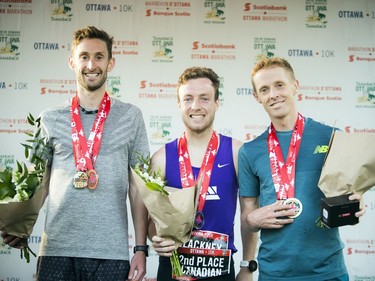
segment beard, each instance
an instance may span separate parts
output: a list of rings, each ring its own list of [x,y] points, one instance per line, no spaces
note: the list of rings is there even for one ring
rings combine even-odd
[[[191,122],[191,120],[183,118],[183,122],[186,128],[193,132],[197,134],[199,134],[206,131],[207,130],[211,130],[209,129],[213,126],[214,120],[214,116],[213,116],[205,123],[200,124],[196,124],[193,122]]]
[[[78,82],[80,86],[90,92],[95,91],[99,89],[103,86],[107,79],[107,74],[106,74],[98,81],[94,83],[86,82],[84,78],[85,75],[82,72],[81,74],[78,78]]]

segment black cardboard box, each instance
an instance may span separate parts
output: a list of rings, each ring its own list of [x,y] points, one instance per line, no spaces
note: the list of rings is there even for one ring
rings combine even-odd
[[[346,225],[353,225],[359,223],[359,218],[355,217],[355,213],[359,211],[359,200],[349,200],[348,198],[351,194],[342,195],[333,197],[321,198],[321,220],[327,228],[332,228],[341,226]]]

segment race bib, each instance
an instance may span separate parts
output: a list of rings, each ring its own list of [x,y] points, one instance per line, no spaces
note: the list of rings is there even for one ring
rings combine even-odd
[[[177,249],[179,260],[182,270],[183,275],[178,277],[176,276],[172,276],[174,279],[187,281],[196,280],[224,275],[230,273],[231,251],[228,247],[228,235],[209,231],[193,231],[190,240]]]

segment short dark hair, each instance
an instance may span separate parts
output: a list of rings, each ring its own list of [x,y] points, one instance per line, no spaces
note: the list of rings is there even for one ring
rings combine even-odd
[[[109,58],[110,60],[112,57],[112,50],[113,40],[114,42],[113,36],[111,36],[106,32],[97,28],[94,26],[88,26],[86,27],[81,29],[75,30],[74,35],[72,43],[72,51],[73,53],[75,49],[83,39],[99,39],[105,42],[107,47]]]
[[[184,71],[180,76],[178,80],[177,93],[177,97],[179,100],[179,95],[178,93],[180,86],[185,85],[188,80],[200,78],[207,78],[211,81],[214,88],[215,94],[215,98],[214,96],[215,101],[217,101],[219,97],[219,93],[220,81],[219,77],[212,69],[205,67],[198,67],[194,66],[196,67],[191,67],[184,70]]]

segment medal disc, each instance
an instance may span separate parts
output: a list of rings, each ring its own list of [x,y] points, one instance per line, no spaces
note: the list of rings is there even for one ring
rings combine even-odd
[[[87,172],[81,171],[76,171],[76,172],[73,178],[73,186],[76,188],[85,188],[87,186],[88,182],[88,177],[86,173]]]
[[[89,170],[87,173],[88,178],[88,182],[87,187],[90,189],[95,189],[98,184],[98,175],[96,171],[94,170]]]
[[[292,205],[292,209],[295,211],[295,215],[289,216],[289,218],[295,218],[299,216],[302,212],[303,208],[301,201],[296,198],[289,198],[284,201],[283,200],[283,204]]]
[[[201,211],[197,211],[195,217],[194,228],[198,230],[202,228],[204,224],[204,216],[202,212]]]

